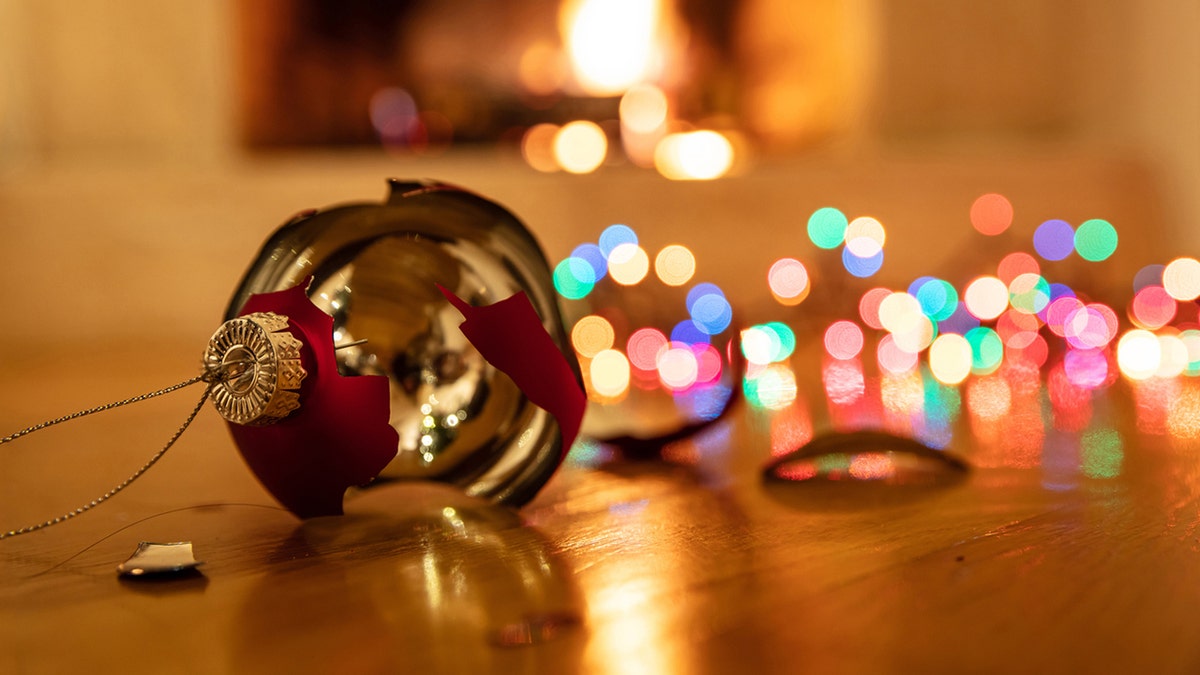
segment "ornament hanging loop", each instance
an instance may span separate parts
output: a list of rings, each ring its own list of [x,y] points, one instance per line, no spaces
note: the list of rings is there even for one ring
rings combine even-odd
[[[6,531],[0,531],[0,539],[26,534],[63,522],[88,511],[119,493],[147,471],[167,452],[190,425],[211,394],[214,383],[210,381],[197,404],[182,424],[161,449],[157,452],[140,468],[123,481],[102,495],[75,509],[53,518],[32,525]],[[61,423],[126,405],[154,398],[206,380],[204,374],[157,391],[89,409],[38,424],[1,439],[0,444],[7,443],[34,432]]]

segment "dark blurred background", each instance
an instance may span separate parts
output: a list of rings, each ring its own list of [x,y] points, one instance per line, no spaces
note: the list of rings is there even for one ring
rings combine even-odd
[[[1004,191],[1017,207],[1013,247],[1043,218],[1110,218],[1122,233],[1123,270],[1087,273],[1126,281],[1139,266],[1200,250],[1200,3],[1191,0],[1009,0],[998,4],[952,0],[418,0],[231,0],[168,4],[153,0],[0,0],[0,227],[7,236],[0,267],[51,253],[117,284],[144,287],[146,277],[172,278],[180,269],[167,263],[185,249],[196,278],[217,279],[216,289],[176,288],[214,313],[259,240],[296,209],[381,195],[383,175],[432,176],[462,182],[509,205],[531,225],[554,260],[613,221],[647,225],[657,244],[686,240],[713,277],[745,275],[746,295],[765,296],[760,278],[774,254],[806,255],[802,232],[770,252],[783,224],[800,226],[813,209],[830,204],[883,218],[896,238],[879,283],[907,284],[915,274],[948,269],[962,240],[973,246],[965,212],[979,193]],[[100,265],[89,247],[64,248],[62,242],[98,231],[111,233],[110,261],[136,255],[137,266]],[[72,325],[81,310],[93,327],[106,323],[97,302],[48,314],[48,327]],[[7,273],[44,289],[63,282],[37,266]],[[190,308],[174,317],[191,330],[203,323]],[[937,251],[912,243],[937,233]],[[684,185],[673,178],[718,178]]]

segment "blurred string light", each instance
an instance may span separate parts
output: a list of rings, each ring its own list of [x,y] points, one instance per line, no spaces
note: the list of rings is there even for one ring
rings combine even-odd
[[[630,366],[627,357],[616,349],[606,349],[596,354],[591,360],[588,371],[592,390],[598,394],[603,399],[620,397],[628,390],[630,379]]]
[[[741,331],[741,349],[747,363],[747,371],[742,385],[744,394],[751,406],[777,410],[788,406],[797,398],[797,387],[794,373],[787,363],[796,346],[796,338],[792,329],[782,322],[771,322],[752,326]]]
[[[1118,236],[1114,227],[1107,221],[1100,219],[1092,219],[1081,224],[1075,233],[1074,242],[1075,249],[1079,256],[1088,261],[1097,262],[1107,260],[1116,250],[1118,243]]]
[[[982,321],[995,320],[1007,309],[1009,294],[1007,285],[999,278],[991,276],[981,276],[970,282],[966,288],[964,295],[964,299],[967,309],[973,316]]]
[[[660,250],[655,259],[655,272],[660,281],[669,286],[681,286],[687,283],[695,273],[696,267],[696,261],[693,253],[687,247],[675,244],[667,246]]]
[[[1075,230],[1070,224],[1063,220],[1054,219],[1043,222],[1035,231],[1033,239],[1034,248],[1041,257],[1048,261],[1059,261],[1068,257],[1075,249]]]
[[[1021,250],[1007,255],[997,265],[996,277],[1007,285],[1023,274],[1041,274],[1041,268],[1035,257]]]
[[[1162,286],[1164,273],[1166,266],[1161,264],[1151,264],[1143,267],[1135,274],[1133,282],[1133,292],[1136,293],[1147,286],[1156,285]]]
[[[938,336],[931,344],[929,350],[929,359],[930,369],[935,378],[944,384],[955,385],[964,381],[971,372],[973,361],[973,353],[972,346],[965,337],[951,333]]]
[[[732,308],[719,286],[709,283],[694,283],[687,291],[685,305],[688,317],[671,328],[669,336],[656,327],[636,327],[625,338],[621,335],[627,328],[617,326],[607,318],[605,309],[581,317],[571,328],[571,342],[584,368],[589,395],[598,402],[609,403],[622,400],[633,385],[647,390],[660,387],[677,395],[694,393],[696,388],[718,385],[724,366],[723,354],[711,343],[732,326]],[[559,295],[568,300],[585,300],[603,279],[617,286],[635,287],[650,277],[650,256],[631,227],[614,223],[603,230],[596,241],[582,243],[556,265],[553,274],[554,286]],[[671,244],[660,249],[654,257],[654,277],[667,286],[683,287],[692,282],[696,269],[695,255],[685,245]]]
[[[1138,327],[1155,330],[1167,325],[1175,318],[1177,311],[1177,302],[1164,287],[1156,285],[1150,285],[1141,289],[1134,295],[1129,309],[1129,313],[1132,320]]]
[[[613,348],[615,337],[615,332],[610,322],[601,316],[593,315],[588,315],[577,321],[572,330],[571,339],[574,346],[581,356],[588,358],[594,358],[598,353]]]
[[[884,261],[884,247],[886,240],[886,229],[877,219],[867,216],[856,217],[852,222],[840,209],[832,207],[822,207],[813,212],[808,219],[806,229],[809,240],[820,249],[831,250],[842,246],[842,261],[844,269],[853,276],[861,278],[871,277],[881,269]]]
[[[1176,300],[1182,302],[1193,301],[1200,297],[1200,262],[1193,258],[1184,257],[1175,259],[1166,265],[1162,271],[1162,284],[1167,293]]]
[[[806,268],[800,261],[793,258],[780,258],[772,264],[768,272],[768,286],[775,300],[786,306],[794,306],[800,304],[808,295],[811,289],[809,276]]]
[[[1200,298],[1200,261],[1185,257],[1164,266],[1147,266],[1137,276],[1128,314],[1136,327],[1158,332],[1152,345],[1148,339],[1127,339],[1123,359],[1110,359],[1110,349],[1121,335],[1119,317],[1109,305],[1081,300],[1070,286],[1052,282],[1042,271],[1037,258],[1022,250],[1004,256],[993,275],[977,276],[960,289],[947,281],[926,275],[914,280],[904,292],[874,287],[861,295],[857,306],[862,325],[882,332],[875,353],[882,371],[899,375],[910,371],[927,357],[933,378],[945,385],[958,385],[971,376],[986,376],[998,371],[1007,360],[1040,369],[1050,356],[1051,346],[1043,332],[1062,341],[1061,377],[1083,390],[1110,385],[1118,367],[1136,377],[1171,377],[1200,370],[1200,326],[1185,339],[1169,325],[1177,318],[1177,304]],[[1093,263],[1108,259],[1116,250],[1118,239],[1115,229],[1106,220],[1092,219],[1075,228],[1063,220],[1046,220],[1036,230],[1033,244],[1039,258],[1050,263],[1062,260],[1074,253]],[[843,245],[843,257],[882,251],[882,237],[872,237],[870,233],[879,231],[870,220],[847,221],[842,212],[827,206],[811,215],[807,225],[808,238],[819,248],[830,249]],[[971,223],[979,232],[993,236],[1011,226],[1012,206],[1002,195],[991,194],[980,197],[972,206]],[[825,337],[826,354],[841,355],[831,326]]]
[[[843,320],[832,323],[826,330],[824,336],[824,343],[827,354],[838,360],[846,360],[858,357],[864,347],[864,335],[858,325],[850,321]]]
[[[863,323],[872,329],[880,330],[884,328],[880,314],[880,308],[884,299],[891,295],[892,291],[886,288],[876,287],[865,292],[861,297],[859,303],[859,315]]]
[[[636,243],[622,243],[613,248],[608,254],[608,274],[616,283],[626,286],[632,286],[641,282],[648,275],[650,264],[648,255],[644,249]]]
[[[831,207],[822,207],[813,212],[807,221],[807,234],[812,243],[821,249],[835,249],[843,244],[849,223],[847,217],[838,209]]]
[[[1056,429],[1083,433],[1092,418],[1091,391],[1109,386],[1120,376],[1139,382],[1200,375],[1200,332],[1195,310],[1181,311],[1179,307],[1200,297],[1200,260],[1184,258],[1142,268],[1135,277],[1126,316],[1134,326],[1122,333],[1121,318],[1113,308],[1052,279],[1042,268],[1077,253],[1084,261],[1104,261],[1115,251],[1118,237],[1107,221],[1094,219],[1074,228],[1064,221],[1044,221],[1034,235],[1034,254],[1019,250],[1004,256],[992,274],[979,275],[960,286],[935,276],[919,276],[902,291],[877,286],[860,293],[855,318],[828,323],[823,332],[823,384],[840,425],[861,417],[870,394],[860,358],[865,352],[876,358],[889,427],[910,434],[927,433],[948,443],[949,426],[935,418],[942,403],[922,401],[915,383],[930,382],[935,392],[967,387],[979,415],[994,417],[996,441],[1001,452],[1017,452],[1001,430],[1008,410],[1022,400],[1026,416],[1037,417],[1038,373],[1045,367]],[[607,227],[596,244],[582,244],[555,270],[569,281],[565,292],[577,294],[610,276],[615,283],[641,284],[652,266],[656,279],[669,286],[687,286],[686,317],[668,332],[648,327],[634,330],[624,342],[612,336],[612,324],[598,313],[581,319],[571,336],[577,350],[589,363],[593,391],[614,401],[632,385],[662,387],[679,395],[718,380],[725,360],[711,339],[732,327],[732,309],[719,286],[694,282],[696,259],[688,248],[671,244],[650,257],[630,227]],[[741,386],[750,406],[784,410],[798,401],[796,377],[789,362],[796,349],[796,332],[778,320],[739,330],[747,370]],[[806,222],[806,235],[820,250],[840,249],[844,259],[878,255],[885,248],[886,232],[880,221],[866,217],[851,219],[834,207],[815,210]],[[776,259],[766,274],[770,294],[783,306],[796,306],[812,292],[812,280],[803,261],[787,257]],[[993,223],[1011,219],[1011,208],[994,199]],[[1036,455],[1021,458],[1002,459],[1003,465],[1037,464]],[[637,259],[637,273],[624,277],[619,270]],[[972,225],[985,222],[987,217],[972,214]]]
[[[1005,196],[995,193],[983,194],[975,200],[970,209],[969,218],[973,227],[982,234],[992,236],[1001,234],[1010,227],[1013,219],[1013,208],[1010,202]]]

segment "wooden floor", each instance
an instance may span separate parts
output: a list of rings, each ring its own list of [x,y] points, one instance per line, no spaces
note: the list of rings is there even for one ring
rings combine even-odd
[[[274,506],[243,467],[215,414],[208,410],[158,468],[108,505],[53,529],[0,542],[0,671],[15,673],[85,669],[102,672],[744,672],[747,668],[769,672],[1193,672],[1200,664],[1200,509],[1200,443],[1122,426],[1123,454],[1117,476],[1088,477],[1079,454],[1039,453],[1028,467],[975,468],[962,483],[881,505],[814,500],[804,485],[764,483],[758,468],[771,458],[773,414],[743,406],[698,438],[671,447],[669,460],[622,460],[584,442],[534,503],[519,511],[477,502],[443,486],[382,485],[350,498],[346,516],[301,522]],[[5,448],[4,526],[23,524],[69,508],[137,467],[189,408],[190,394],[175,394],[171,404],[79,423],[80,430],[48,431]],[[163,581],[118,579],[115,568],[143,541],[168,542],[190,540],[203,565],[198,576]],[[51,369],[51,377],[66,387],[72,374]],[[980,449],[954,443],[969,461]],[[154,363],[162,379],[177,374]],[[1105,399],[1124,397],[1119,385]]]
[[[897,389],[867,372],[868,412],[850,414],[822,389],[821,360],[811,335],[792,359],[799,394],[776,411],[740,401],[724,420],[652,457],[629,458],[585,439],[534,502],[516,511],[472,500],[446,486],[382,484],[348,498],[346,516],[302,522],[277,507],[246,470],[216,413],[206,409],[161,463],[112,502],[46,531],[0,541],[0,672],[239,672],[663,673],[734,672],[1198,672],[1200,661],[1200,390],[1187,378],[1138,388],[1122,380],[1077,400],[1073,418],[1040,383],[1034,406],[997,415],[961,392],[957,409],[925,399],[894,406]],[[67,288],[44,288],[52,257],[29,260],[0,279],[14,296],[0,343],[0,434],[64,413],[190,378],[208,334],[192,326],[219,315],[226,290],[204,288],[190,268],[160,280],[158,294],[188,297],[195,319],[178,306],[70,331],[70,305],[104,287],[146,286],[136,269],[89,259],[85,250],[153,248],[160,239],[108,237],[126,225],[98,217],[93,234],[64,248],[88,273],[58,272]],[[87,502],[131,473],[170,436],[201,393],[194,389],[45,431],[0,448],[0,530],[25,525]],[[973,466],[963,479],[919,494],[846,499],[815,494],[805,483],[765,482],[761,469],[776,455],[815,435],[862,424],[901,431],[925,428],[942,419],[947,449]],[[198,574],[169,580],[121,579],[115,569],[141,543],[187,541],[203,563]],[[32,219],[19,233],[8,221],[3,232],[42,255],[56,249],[39,235],[31,195],[50,193],[43,176],[32,189],[10,181],[0,193],[0,214],[24,213]],[[233,262],[208,257],[196,267],[211,278],[245,263],[252,251],[238,249]],[[184,201],[179,222],[218,210],[214,205]],[[47,201],[52,224],[72,207]],[[35,307],[54,304],[45,329]],[[2,255],[11,264],[23,255],[9,246]],[[204,257],[222,248],[205,240]]]

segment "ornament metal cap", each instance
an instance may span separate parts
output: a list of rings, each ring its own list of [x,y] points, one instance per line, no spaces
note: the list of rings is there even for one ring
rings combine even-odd
[[[206,378],[213,382],[212,397],[215,408],[223,418],[236,424],[258,426],[273,424],[300,408],[299,390],[307,374],[302,364],[301,353],[304,344],[288,330],[288,317],[269,312],[260,312],[229,320],[222,324],[211,337],[203,359]]]

